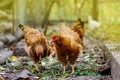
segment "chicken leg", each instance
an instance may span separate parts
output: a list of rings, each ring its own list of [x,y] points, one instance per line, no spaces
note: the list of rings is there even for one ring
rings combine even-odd
[[[66,72],[66,66],[64,66],[63,74],[64,73]]]
[[[66,65],[65,65],[63,70],[63,74],[64,74],[62,77],[62,78],[66,78],[65,71],[66,73]]]
[[[74,74],[74,64],[72,64],[72,74]]]
[[[38,72],[39,72],[39,66],[38,61],[36,64],[35,62],[35,67]]]

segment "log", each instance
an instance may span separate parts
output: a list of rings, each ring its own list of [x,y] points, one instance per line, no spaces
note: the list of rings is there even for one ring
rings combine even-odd
[[[72,24],[77,21],[69,20],[49,20],[48,23],[49,25],[53,25],[58,24],[64,22],[68,22],[66,23]]]
[[[110,75],[111,73],[110,69],[111,71],[110,64],[108,61],[107,63],[103,64],[100,68],[99,66],[99,70],[98,70],[100,74],[105,75]]]

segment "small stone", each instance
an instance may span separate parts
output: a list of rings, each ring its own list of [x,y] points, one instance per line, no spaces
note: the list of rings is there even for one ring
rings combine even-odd
[[[27,56],[27,52],[26,54],[24,47],[25,47],[25,42],[26,41],[22,40],[21,41],[17,43],[15,49],[14,48],[14,53],[12,53],[16,56]]]
[[[6,36],[6,37],[8,40],[7,44],[10,44],[16,41],[16,40],[15,36],[14,36],[10,34],[9,34],[7,35]]]
[[[8,41],[8,40],[5,36],[0,36],[0,41],[2,41],[5,45]]]
[[[20,29],[15,32],[15,36],[18,42],[21,38],[22,40],[23,34],[23,33]]]
[[[5,50],[0,50],[0,64],[4,63],[6,59],[12,55],[14,53],[10,50],[7,50],[3,49]]]

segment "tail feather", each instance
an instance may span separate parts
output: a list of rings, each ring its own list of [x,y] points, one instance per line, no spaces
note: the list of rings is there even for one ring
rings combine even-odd
[[[23,29],[24,26],[21,24],[19,24],[19,28],[22,29]]]

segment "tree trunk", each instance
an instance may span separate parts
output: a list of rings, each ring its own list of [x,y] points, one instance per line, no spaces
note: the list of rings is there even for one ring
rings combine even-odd
[[[26,4],[27,0],[18,0],[18,6],[17,4],[18,10],[19,22],[21,24],[25,24],[25,14]]]
[[[81,4],[80,8],[79,9],[79,14],[80,14],[82,9],[86,2],[86,0],[84,0]]]
[[[55,1],[56,0],[52,0],[49,6],[48,7],[48,8],[45,15],[42,23],[41,28],[42,28],[46,29],[44,31],[44,33],[45,35],[48,27],[47,24],[48,26],[48,21],[50,13],[50,12]]]
[[[78,9],[77,4],[77,0],[74,0],[75,9],[74,10],[75,13],[73,14],[78,14]]]
[[[59,18],[62,22],[64,18],[64,15],[63,10],[64,12],[63,6],[64,6],[60,0],[56,0],[57,6],[59,8],[58,13]]]
[[[8,5],[13,1],[11,0],[1,0],[0,3],[0,8],[3,8],[7,6],[5,5]]]
[[[98,11],[98,0],[93,0],[92,13],[92,15],[93,19],[98,20],[98,14],[99,16]]]

